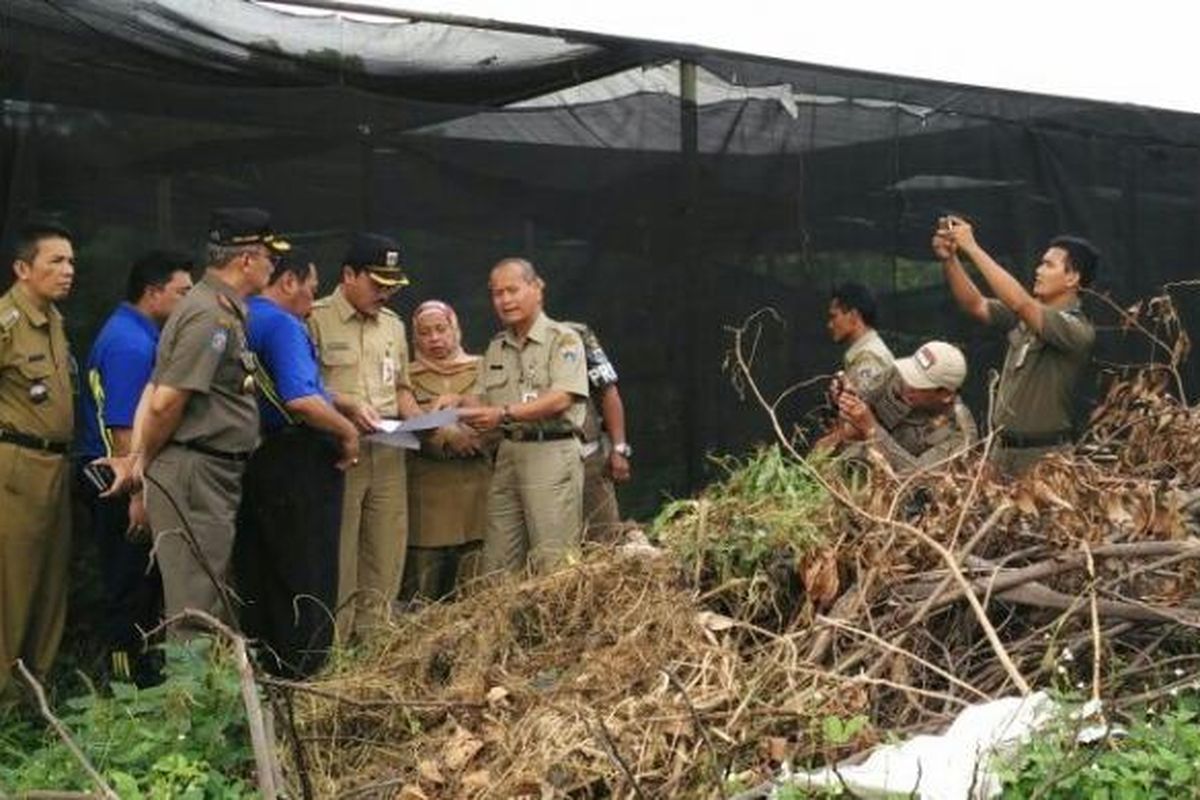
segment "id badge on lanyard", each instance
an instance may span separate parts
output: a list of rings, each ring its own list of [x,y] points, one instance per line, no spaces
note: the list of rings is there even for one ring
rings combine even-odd
[[[389,351],[385,356],[381,363],[381,378],[382,382],[385,387],[394,387],[396,370],[395,369],[395,361]]]

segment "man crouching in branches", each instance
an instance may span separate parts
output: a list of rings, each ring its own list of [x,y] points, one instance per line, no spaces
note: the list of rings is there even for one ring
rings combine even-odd
[[[977,428],[972,415],[958,395],[967,373],[966,359],[958,348],[942,341],[931,341],[924,344],[911,356],[897,360],[891,372],[878,388],[862,397],[849,388],[841,387],[836,399],[840,424],[815,444],[814,450],[838,450],[848,455],[860,455],[866,447],[874,447],[897,473],[906,473],[932,467],[954,456],[973,444],[977,437]]]

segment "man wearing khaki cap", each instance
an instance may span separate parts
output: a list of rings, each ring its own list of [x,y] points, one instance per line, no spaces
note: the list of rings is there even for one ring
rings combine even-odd
[[[319,355],[322,377],[336,407],[364,433],[376,432],[383,418],[406,418],[420,414],[408,376],[409,357],[404,323],[386,304],[409,281],[400,262],[399,245],[389,237],[366,233],[356,235],[343,262],[340,284],[331,295],[315,302],[308,324]],[[408,536],[406,455],[401,449],[363,439],[357,461],[346,471],[340,535],[337,626],[339,640],[344,642],[353,634],[364,635],[381,624],[399,590]]]
[[[921,345],[913,355],[896,361],[891,374],[876,391],[862,398],[851,391],[843,391],[838,399],[839,413],[845,424],[838,430],[844,430],[840,443],[860,442],[876,448],[897,472],[909,472],[935,466],[967,448],[977,438],[977,429],[972,414],[957,394],[967,374],[966,360],[959,349],[945,342],[933,341]]]
[[[129,456],[101,459],[117,469],[119,478],[105,496],[137,487],[143,474],[146,480],[146,507],[155,539],[155,554],[162,576],[166,616],[196,608],[232,622],[231,598],[226,589],[235,534],[235,520],[245,465],[258,442],[257,363],[246,342],[246,298],[267,287],[277,258],[291,247],[274,233],[268,212],[255,208],[219,208],[212,212],[207,241],[208,268],[203,279],[176,305],[159,338],[155,366],[135,414]],[[185,624],[175,630],[185,637],[196,633],[197,627]]]

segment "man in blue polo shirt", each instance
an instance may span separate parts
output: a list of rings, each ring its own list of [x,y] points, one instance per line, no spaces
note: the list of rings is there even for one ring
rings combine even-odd
[[[321,380],[315,349],[302,320],[310,313],[318,284],[317,268],[306,256],[294,250],[279,260],[266,291],[248,301],[248,343],[262,367],[258,382],[263,442],[248,464],[244,478],[234,557],[235,579],[242,604],[239,614],[244,631],[264,643],[263,662],[272,671],[294,678],[309,675],[321,665],[332,640],[334,612],[337,606],[339,533],[343,486],[342,470],[358,461],[357,427],[334,408]]]
[[[192,287],[192,261],[184,254],[157,250],[147,253],[135,262],[127,279],[126,299],[110,316],[95,339],[88,358],[81,397],[81,415],[84,427],[81,448],[81,465],[99,457],[127,455],[136,407],[152,371],[160,329],[178,302]],[[81,478],[84,495],[92,509],[92,526],[99,553],[105,605],[103,627],[110,654],[110,674],[114,679],[146,685],[157,681],[156,659],[147,654],[141,632],[156,626],[161,609],[162,586],[157,567],[150,567],[150,545],[145,508],[141,492],[126,498],[99,498],[96,487]]]

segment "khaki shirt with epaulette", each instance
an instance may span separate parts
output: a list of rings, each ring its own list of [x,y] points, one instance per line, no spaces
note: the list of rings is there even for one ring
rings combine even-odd
[[[535,427],[547,431],[569,430],[580,431],[584,425],[589,387],[583,345],[579,335],[568,326],[540,313],[522,343],[508,329],[502,331],[491,340],[484,357],[482,384],[484,401],[490,406],[503,406],[528,402],[550,391],[563,391],[572,396],[573,402],[564,412],[554,418],[532,423],[521,423],[522,427]]]
[[[894,355],[875,329],[870,329],[847,349],[843,357],[843,366],[849,385],[861,394],[866,394],[875,390],[882,385],[894,362]]]
[[[988,300],[989,326],[1007,330],[1008,346],[995,400],[992,422],[993,428],[1024,435],[1069,433],[1073,426],[1074,388],[1087,366],[1095,340],[1095,328],[1084,314],[1077,300],[1060,310],[1042,306],[1043,331],[1039,334],[1029,327],[999,300]]]
[[[159,340],[152,383],[190,392],[180,423],[172,437],[175,441],[195,444],[230,453],[246,453],[257,447],[259,433],[259,413],[256,397],[256,359],[247,346],[245,329],[246,309],[243,298],[221,279],[209,273],[182,299],[167,321]]]
[[[366,402],[383,417],[398,418],[397,390],[411,387],[408,371],[409,358],[404,324],[393,311],[384,307],[376,317],[360,314],[345,297],[339,287],[330,295],[317,301],[308,320],[308,325],[320,358],[322,377],[326,386],[331,392],[359,403]]]
[[[63,443],[69,442],[73,433],[73,365],[61,315],[52,304],[44,312],[37,307],[19,283],[0,298],[0,428]]]

